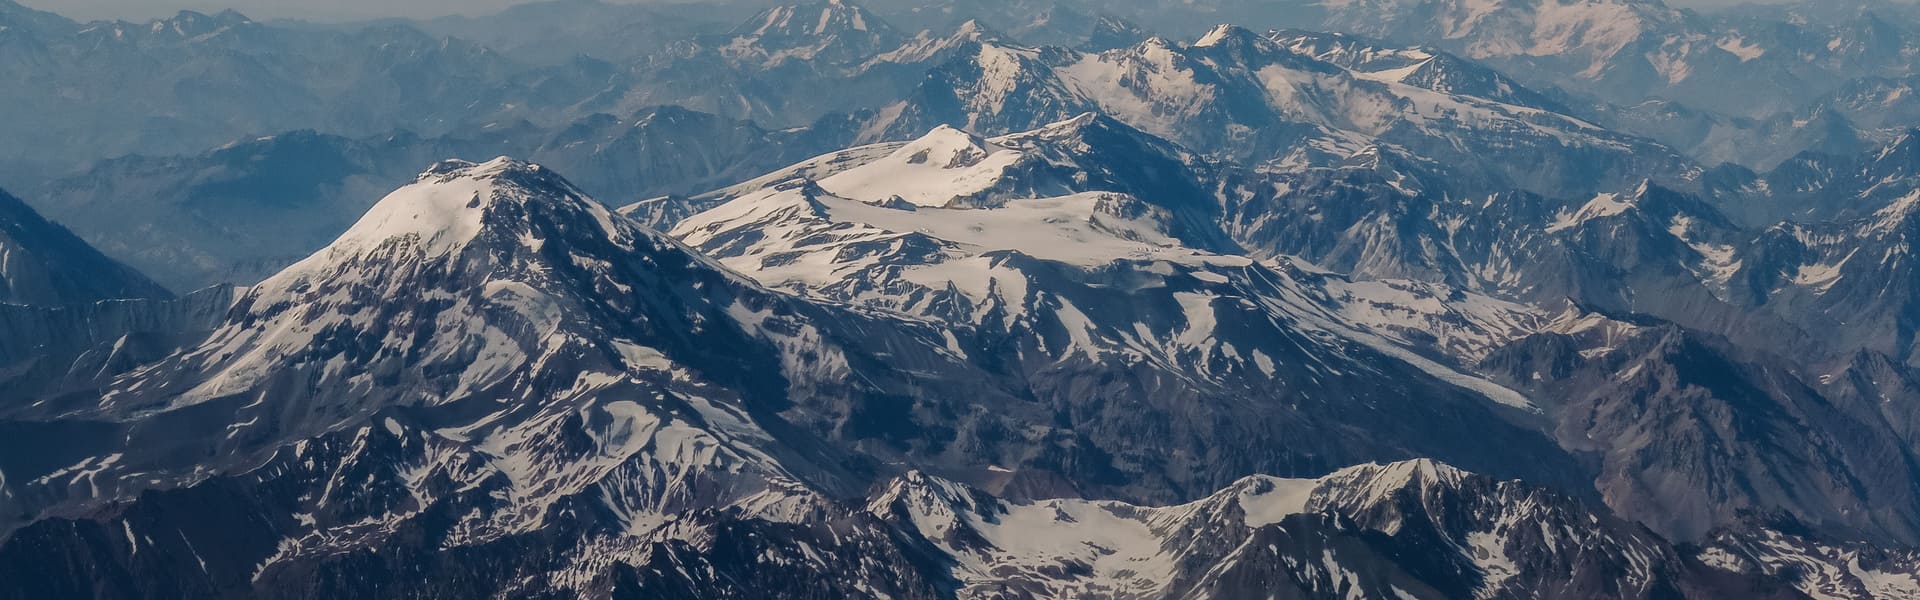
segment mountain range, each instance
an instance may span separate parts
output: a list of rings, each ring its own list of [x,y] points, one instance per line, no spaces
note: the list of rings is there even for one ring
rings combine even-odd
[[[1904,105],[1920,11],[1862,2],[1720,12],[1675,9],[1651,0],[1360,0],[1166,3],[1047,1],[634,5],[562,0],[477,17],[323,25],[190,13],[145,24],[74,21],[0,1],[0,65],[14,75],[15,141],[0,153],[0,203],[0,598],[453,597],[734,598],[1920,598],[1920,276],[1910,264],[1920,216],[1920,132]]]

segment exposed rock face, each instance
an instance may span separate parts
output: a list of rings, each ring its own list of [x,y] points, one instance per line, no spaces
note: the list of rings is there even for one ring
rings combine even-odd
[[[484,594],[502,590],[622,598],[664,598],[837,596],[916,598],[984,597],[1045,598],[1090,594],[1115,598],[1280,597],[1444,598],[1521,596],[1553,598],[1761,597],[1766,578],[1698,564],[1650,534],[1539,488],[1476,476],[1430,461],[1358,466],[1318,479],[1250,478],[1190,504],[1162,508],[1086,500],[1011,501],[916,471],[887,483],[863,504],[828,502],[801,488],[763,498],[802,509],[776,518],[732,510],[686,512],[647,534],[622,530],[596,499],[585,495],[556,503],[543,527],[492,541],[472,540],[458,525],[463,511],[489,509],[508,482],[408,479],[378,465],[426,460],[433,451],[413,435],[397,437],[379,428],[330,435],[248,476],[216,478],[187,489],[151,493],[113,514],[85,520],[49,519],[17,532],[0,554],[5,593],[37,597],[146,597],[151,595],[320,597],[390,592]],[[295,494],[318,486],[329,490],[318,499]],[[396,524],[391,508],[413,509]]]

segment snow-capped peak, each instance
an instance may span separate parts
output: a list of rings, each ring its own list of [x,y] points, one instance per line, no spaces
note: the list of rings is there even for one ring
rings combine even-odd
[[[1644,196],[1647,189],[1644,185],[1631,194],[1603,193],[1595,196],[1577,210],[1562,215],[1546,228],[1546,232],[1551,233],[1572,229],[1593,220],[1617,216],[1627,213],[1634,208],[1638,200]]]
[[[1193,47],[1212,47],[1225,42],[1235,35],[1240,28],[1229,24],[1223,24],[1215,27],[1193,43]]]
[[[1267,37],[1240,26],[1229,24],[1221,24],[1210,30],[1190,46],[1194,49],[1220,49],[1239,52],[1265,53],[1275,49],[1275,44]]]
[[[1405,489],[1415,489],[1424,492],[1428,489],[1457,487],[1471,475],[1467,472],[1436,460],[1422,458],[1394,463],[1361,465],[1347,468],[1328,476],[1323,482],[1340,484],[1343,488],[1362,491],[1364,495],[1377,499],[1386,497]]]
[[[1019,160],[1021,153],[943,124],[926,135],[903,145],[883,159],[836,174],[821,181],[822,186],[843,197],[870,202],[883,202],[896,197],[914,205],[934,207],[946,206],[958,199],[972,196],[999,183],[1003,174]]]
[[[858,5],[842,0],[827,0],[823,2],[803,5],[787,5],[771,8],[744,24],[736,33],[757,37],[826,36],[847,32],[892,33],[891,29]]]
[[[952,37],[963,39],[978,39],[984,37],[993,37],[994,35],[988,27],[977,19],[968,19],[957,27]]]
[[[1002,149],[991,144],[984,139],[950,126],[942,125],[932,130],[925,136],[906,145],[899,154],[919,155],[928,152],[928,160],[941,163],[963,163],[976,158],[982,154],[990,154]]]
[[[505,206],[522,206],[532,203],[567,203],[604,216],[606,210],[585,197],[584,193],[554,173],[538,165],[501,156],[485,163],[452,160],[439,163],[422,173],[415,182],[388,195],[339,238],[314,258],[335,258],[350,254],[359,254],[398,243],[429,257],[453,253],[479,236],[485,226],[486,216]]]

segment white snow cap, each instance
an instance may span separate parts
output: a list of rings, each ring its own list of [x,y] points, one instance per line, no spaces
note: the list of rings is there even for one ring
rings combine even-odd
[[[501,156],[483,163],[454,160],[440,162],[419,175],[416,182],[394,191],[373,206],[355,225],[326,247],[260,284],[263,289],[336,270],[333,266],[378,252],[395,252],[413,255],[419,259],[434,259],[457,254],[478,238],[487,227],[487,215],[503,203],[524,206],[536,203],[567,205],[594,216],[611,236],[611,213],[557,174],[536,164]]]
[[[458,249],[475,238],[481,232],[483,215],[498,202],[525,202],[541,197],[558,195],[568,200],[586,201],[583,194],[569,185],[537,190],[528,187],[527,180],[510,177],[517,174],[549,177],[553,176],[539,165],[506,157],[499,157],[484,163],[451,160],[438,163],[421,174],[414,183],[389,194],[328,248],[333,252],[359,252],[380,246],[395,238],[416,238],[420,248],[429,256],[443,255]]]
[[[1222,24],[1216,26],[1192,44],[1193,47],[1202,48],[1216,46],[1237,36],[1246,35],[1251,35],[1250,31],[1232,24]]]

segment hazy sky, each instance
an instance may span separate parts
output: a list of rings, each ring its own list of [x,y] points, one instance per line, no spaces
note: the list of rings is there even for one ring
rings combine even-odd
[[[172,15],[183,8],[212,13],[227,8],[234,8],[254,18],[302,18],[328,20],[345,20],[387,17],[426,17],[450,14],[486,14],[526,0],[18,0],[23,4],[81,20],[112,18],[140,20]],[[1672,6],[1719,6],[1739,3],[1743,0],[1666,0]]]
[[[184,9],[210,13],[229,8],[236,9],[254,18],[301,18],[331,20],[345,20],[390,17],[427,17],[451,14],[487,14],[527,0],[15,0],[24,5],[61,14],[77,20],[110,19],[142,20],[172,15]]]

